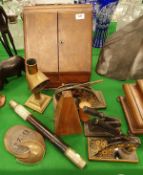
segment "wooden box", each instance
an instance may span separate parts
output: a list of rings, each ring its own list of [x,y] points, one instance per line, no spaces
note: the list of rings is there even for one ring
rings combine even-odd
[[[90,4],[86,5],[74,4],[76,5],[55,5],[33,6],[24,8],[24,36],[25,58],[35,58],[37,61],[38,68],[43,72],[50,78],[49,87],[56,87],[62,83],[77,82],[84,82],[89,81],[91,69],[92,43],[92,7]]]

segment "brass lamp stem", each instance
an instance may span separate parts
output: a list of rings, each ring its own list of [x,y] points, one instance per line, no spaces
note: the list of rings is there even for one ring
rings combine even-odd
[[[41,98],[40,93],[41,92],[37,92],[35,93],[34,94],[35,98],[38,100]]]

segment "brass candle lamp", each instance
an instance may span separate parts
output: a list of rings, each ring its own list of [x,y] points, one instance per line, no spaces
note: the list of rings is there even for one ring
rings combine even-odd
[[[31,59],[27,59],[26,64],[26,75],[29,86],[33,94],[26,102],[25,105],[30,108],[41,113],[43,112],[49,103],[49,102],[51,99],[51,97],[47,96],[48,95],[42,94],[41,95],[40,90],[42,90],[49,80],[49,78],[45,76],[42,72],[38,70],[37,65],[37,63],[35,59],[33,58],[29,58]]]

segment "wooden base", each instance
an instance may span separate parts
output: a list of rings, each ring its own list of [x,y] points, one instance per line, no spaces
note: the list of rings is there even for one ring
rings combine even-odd
[[[95,97],[89,98],[88,97],[84,100],[85,99],[81,100],[81,101],[79,105],[79,106],[81,109],[85,106],[87,106],[93,108],[100,109],[105,108],[107,107],[105,99],[103,95],[102,91],[94,91]],[[54,100],[54,107],[56,107],[58,101],[55,96],[55,94],[53,98]]]
[[[98,126],[95,127],[94,131],[91,131],[89,127],[88,123],[84,123],[84,132],[86,137],[109,137],[114,136],[108,132],[104,131],[104,129],[103,129]]]
[[[87,106],[91,108],[102,109],[102,108],[106,108],[107,105],[106,104],[105,99],[103,95],[102,91],[97,91],[93,90],[95,95],[95,97],[91,97],[87,98],[83,99],[85,98],[81,99],[80,105],[79,103],[79,106],[81,109],[85,106]]]
[[[137,163],[138,163],[138,158],[136,152],[136,151],[131,152],[133,153],[127,154],[122,153],[122,157],[116,157],[115,153],[115,149],[117,148],[122,149],[124,146],[124,144],[118,144],[110,146],[108,146],[108,144],[106,140],[106,138],[102,137],[88,137],[88,156],[89,160],[105,161],[120,162]]]
[[[126,118],[128,122],[128,123],[131,133],[136,134],[143,134],[143,99],[143,80],[137,80],[136,84],[124,84],[123,87],[125,93],[125,97],[120,96],[119,99],[120,102],[125,113]]]
[[[119,96],[121,97],[118,97],[124,112],[129,126],[129,128],[132,134],[143,134],[143,128],[138,128],[140,127],[136,126],[136,122],[134,121],[134,117],[132,111],[131,113],[130,109],[128,105],[125,97]]]
[[[59,75],[59,73],[54,73],[50,72],[52,73],[43,73],[49,77],[49,80],[47,86],[46,85],[45,89],[52,88],[54,88],[60,86],[64,83],[66,84],[67,83],[81,83],[88,82],[90,78],[90,72],[66,72],[62,73],[62,71]]]

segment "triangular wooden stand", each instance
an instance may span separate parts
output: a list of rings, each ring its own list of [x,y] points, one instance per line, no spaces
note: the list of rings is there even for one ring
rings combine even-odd
[[[65,135],[74,134],[78,134],[82,132],[82,130],[78,113],[78,110],[73,97],[71,91],[63,91],[62,95],[61,95],[60,99],[57,104],[56,108],[55,117],[55,133],[58,135]]]

